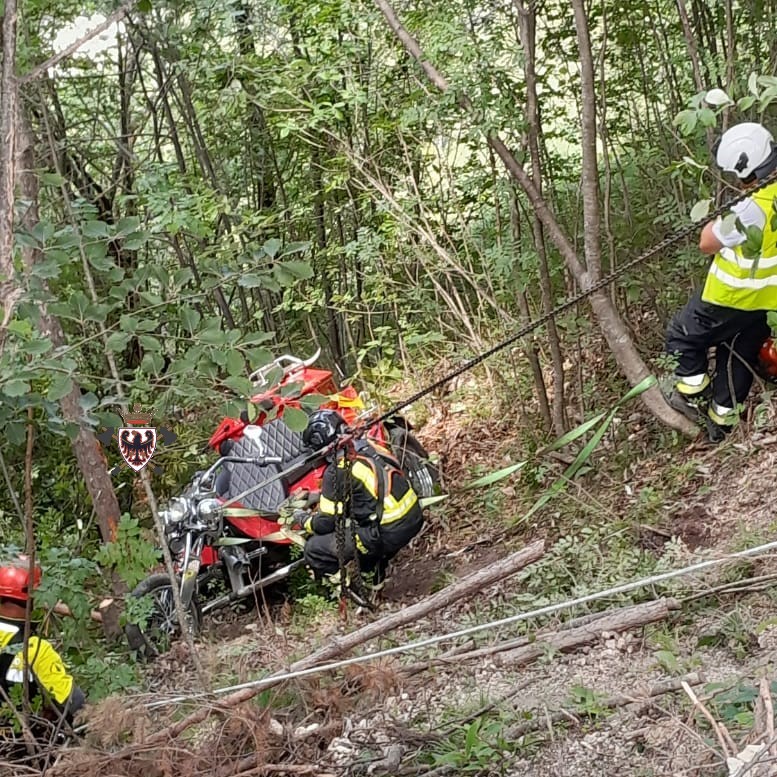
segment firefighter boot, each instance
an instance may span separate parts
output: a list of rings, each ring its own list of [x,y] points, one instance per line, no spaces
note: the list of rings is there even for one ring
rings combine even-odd
[[[738,414],[734,409],[721,406],[717,402],[712,401],[708,409],[706,419],[706,427],[710,441],[714,443],[720,443],[725,437],[734,427],[738,420]]]
[[[668,404],[677,411],[693,422],[703,426],[707,425],[707,410],[711,396],[710,380],[707,374],[683,377],[678,378],[667,399]]]

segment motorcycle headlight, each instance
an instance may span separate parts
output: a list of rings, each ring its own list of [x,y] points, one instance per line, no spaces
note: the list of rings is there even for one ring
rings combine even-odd
[[[168,503],[167,507],[162,513],[162,518],[166,525],[174,525],[179,523],[184,520],[188,512],[189,508],[187,501],[181,498],[174,498]]]
[[[218,523],[221,513],[221,503],[216,499],[205,499],[200,502],[197,508],[198,516],[206,523],[212,526]]]

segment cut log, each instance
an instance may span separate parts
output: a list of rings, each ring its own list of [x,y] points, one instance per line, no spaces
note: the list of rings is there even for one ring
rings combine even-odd
[[[209,701],[185,718],[147,738],[144,745],[157,744],[178,736],[187,729],[207,719],[213,712],[232,708],[252,698],[260,692],[283,681],[283,675],[311,668],[340,657],[359,646],[398,628],[415,622],[480,591],[516,573],[528,565],[537,561],[544,554],[544,541],[537,541],[529,546],[452,584],[441,591],[399,611],[366,625],[347,635],[335,638],[328,644],[306,657],[292,664],[273,682],[265,682],[261,686],[244,688],[224,697],[218,702]],[[272,675],[267,681],[274,680]]]
[[[603,617],[578,627],[544,634],[541,631],[533,642],[496,656],[494,660],[498,665],[521,665],[529,663],[545,655],[550,651],[569,651],[598,640],[603,632],[622,632],[667,618],[671,611],[680,609],[681,605],[676,599],[667,598],[630,606],[608,613]]]

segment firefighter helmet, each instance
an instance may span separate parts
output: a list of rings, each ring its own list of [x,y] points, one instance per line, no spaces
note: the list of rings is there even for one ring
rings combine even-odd
[[[28,600],[30,591],[40,585],[41,573],[40,567],[36,564],[34,568],[33,583],[30,587],[29,572],[29,561],[27,557],[21,556],[0,566],[0,599],[9,599],[23,603]]]
[[[715,148],[716,163],[722,170],[736,174],[738,178],[746,180],[754,177],[760,179],[766,178],[777,165],[777,151],[775,151],[773,136],[762,124],[750,122],[745,122],[733,126],[722,135]]]
[[[303,443],[314,450],[319,450],[331,444],[346,428],[346,422],[338,413],[332,410],[320,410],[313,413],[310,417],[306,428],[303,433]]]

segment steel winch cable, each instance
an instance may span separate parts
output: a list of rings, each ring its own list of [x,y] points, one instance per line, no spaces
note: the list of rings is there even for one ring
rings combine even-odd
[[[631,259],[590,286],[564,301],[551,310],[523,326],[513,334],[439,379],[416,392],[406,399],[396,404],[378,418],[366,424],[367,428],[385,422],[400,411],[440,388],[461,375],[477,366],[493,355],[520,340],[545,324],[611,284],[627,271],[698,232],[703,226],[726,213],[733,206],[751,197],[757,192],[777,181],[777,168],[754,187],[727,201],[698,222],[694,222],[678,230],[660,241],[652,247]]]
[[[663,239],[647,250],[634,257],[587,288],[569,298],[541,316],[519,328],[516,332],[479,355],[467,361],[459,367],[396,404],[377,418],[367,422],[362,428],[351,430],[357,436],[372,427],[385,422],[401,411],[468,371],[474,368],[495,354],[525,337],[562,313],[577,305],[593,294],[608,286],[629,270],[698,232],[703,226],[729,211],[733,206],[751,197],[777,180],[777,169],[755,186],[728,200],[700,221],[689,224]],[[227,507],[294,471],[301,463],[297,463],[287,469],[268,478],[227,501],[222,507]],[[322,451],[310,457],[311,461],[320,457]]]

